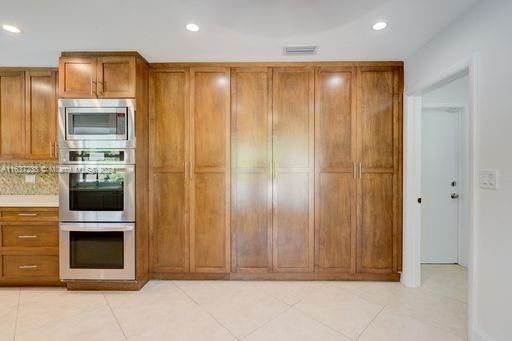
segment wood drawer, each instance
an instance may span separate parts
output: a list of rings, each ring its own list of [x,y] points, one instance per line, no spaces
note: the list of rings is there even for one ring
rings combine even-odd
[[[11,256],[3,256],[3,276],[8,277],[58,277],[59,273],[59,256],[37,256],[13,255]]]
[[[1,226],[2,238],[2,247],[58,247],[59,241],[59,236],[58,225],[54,224],[42,225],[14,225],[4,224]]]
[[[58,221],[58,209],[50,210],[44,210],[22,209],[16,210],[1,210],[1,217],[3,221]]]

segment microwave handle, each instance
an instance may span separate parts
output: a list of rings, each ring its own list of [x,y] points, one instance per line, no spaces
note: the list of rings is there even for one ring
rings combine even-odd
[[[60,231],[72,231],[83,232],[98,231],[106,232],[129,231],[134,231],[134,224],[129,224],[117,226],[113,226],[107,223],[105,224],[99,224],[94,226],[90,226],[86,227],[81,224],[60,224]]]

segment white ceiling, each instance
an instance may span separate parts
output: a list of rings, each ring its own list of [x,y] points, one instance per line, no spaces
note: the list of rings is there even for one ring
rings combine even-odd
[[[60,51],[83,50],[137,50],[151,62],[180,61],[359,60],[403,60],[480,0],[145,0],[90,0],[84,1],[62,0],[0,0],[0,24],[11,24],[19,26],[23,33],[17,35],[0,30],[0,66],[56,66]],[[321,46],[316,56],[283,56],[282,47],[287,44],[312,44]],[[370,29],[377,20],[386,20],[389,25],[386,30],[377,32]],[[195,33],[188,32],[183,27],[190,22],[197,23],[202,30]]]

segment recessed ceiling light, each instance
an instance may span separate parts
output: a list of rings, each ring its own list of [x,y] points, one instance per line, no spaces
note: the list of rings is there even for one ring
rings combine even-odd
[[[377,31],[385,29],[387,27],[387,23],[383,21],[381,21],[376,23],[372,26],[373,30]]]
[[[13,33],[19,33],[21,32],[19,28],[15,26],[6,24],[2,25],[2,27],[5,31],[7,31]]]
[[[199,31],[199,26],[195,24],[191,23],[190,23],[186,25],[186,28],[188,31],[195,32]]]

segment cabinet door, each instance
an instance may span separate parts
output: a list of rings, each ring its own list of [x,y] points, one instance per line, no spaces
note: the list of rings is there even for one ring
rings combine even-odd
[[[355,68],[349,67],[321,67],[316,70],[315,105],[315,196],[315,270],[321,272],[355,272],[356,213],[356,186],[354,165],[356,156],[356,105]]]
[[[135,57],[127,56],[111,56],[107,57],[98,57],[97,61],[98,97],[111,98],[130,98],[135,97],[135,80],[136,72]]]
[[[52,71],[26,71],[26,115],[27,157],[34,159],[55,159],[56,128],[56,72]]]
[[[272,73],[270,68],[241,68],[232,70],[231,85],[232,166],[231,193],[232,272],[270,272],[272,268],[272,228],[271,224],[272,202],[271,162],[272,158],[272,119],[271,96]]]
[[[189,83],[188,71],[183,69],[174,69],[170,70],[151,70],[149,81],[150,110],[150,139],[149,143],[150,157],[150,233],[151,237],[150,258],[150,272],[189,272],[189,240],[188,217],[189,201],[188,188],[189,176],[187,172],[189,129],[188,91]]]
[[[68,98],[95,98],[97,95],[96,72],[96,57],[60,57],[59,66],[59,97]]]
[[[191,154],[192,171],[191,186],[191,252],[190,267],[192,272],[211,272],[222,273],[229,272],[230,268],[229,256],[230,252],[229,209],[229,189],[230,141],[229,137],[230,125],[230,73],[229,68],[203,67],[191,68],[190,74],[191,84]]]
[[[275,68],[273,72],[273,113],[274,141],[273,145],[274,165],[273,208],[273,270],[277,272],[304,272],[313,271],[314,267],[313,257],[314,245],[314,156],[314,68]]]
[[[358,190],[357,272],[370,273],[389,273],[398,271],[398,259],[400,251],[399,241],[400,227],[400,174],[399,163],[401,139],[400,108],[400,72],[394,67],[361,67],[358,73],[358,156],[360,163]]]
[[[7,72],[0,72],[0,158],[24,158],[26,150],[26,143],[25,96],[24,90],[25,88],[25,77],[23,71],[19,72],[5,71]]]

